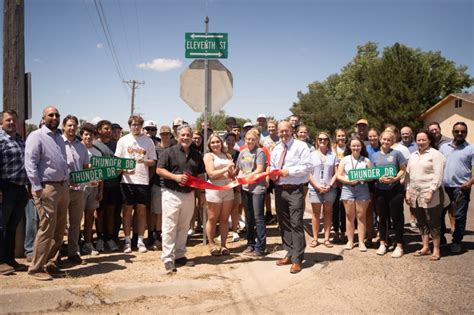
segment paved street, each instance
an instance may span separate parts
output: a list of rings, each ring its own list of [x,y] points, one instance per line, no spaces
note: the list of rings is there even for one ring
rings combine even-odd
[[[288,267],[277,267],[274,261],[284,253],[278,247],[279,239],[275,225],[269,228],[269,248],[273,253],[262,260],[251,260],[239,253],[245,248],[245,242],[229,243],[232,255],[228,257],[210,257],[198,238],[192,238],[189,254],[197,263],[196,267],[182,267],[174,276],[165,275],[158,252],[124,254],[118,253],[86,257],[87,265],[65,267],[67,274],[65,278],[43,283],[29,279],[25,273],[2,278],[0,286],[0,309],[1,313],[46,311],[79,313],[90,312],[115,312],[134,313],[138,312],[177,313],[274,313],[278,314],[295,313],[431,313],[465,314],[474,312],[474,303],[472,299],[474,272],[472,268],[474,261],[474,218],[471,205],[468,217],[468,233],[463,244],[464,250],[460,255],[450,255],[447,246],[442,249],[442,260],[433,263],[426,257],[413,257],[413,252],[420,247],[420,238],[415,230],[406,229],[406,255],[400,259],[394,259],[387,255],[381,257],[375,256],[375,248],[363,254],[356,248],[351,251],[343,251],[342,244],[329,249],[319,246],[315,249],[308,248],[303,271],[296,275],[290,275]]]

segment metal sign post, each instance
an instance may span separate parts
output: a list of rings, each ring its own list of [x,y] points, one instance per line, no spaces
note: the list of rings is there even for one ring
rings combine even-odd
[[[209,62],[207,57],[204,62],[204,74],[205,76],[204,80],[205,84],[204,87],[205,91],[204,124],[204,137],[203,141],[204,149],[204,155],[208,150],[206,143],[208,138],[208,128],[207,113],[210,112],[210,95],[211,97],[210,88],[211,84],[210,83]],[[207,219],[207,201],[203,207],[203,216],[202,220],[203,224],[203,245],[206,245],[207,239],[206,231]],[[209,27],[209,19],[207,15],[204,20],[205,24],[205,35],[208,35]],[[204,178],[207,180],[207,173]]]

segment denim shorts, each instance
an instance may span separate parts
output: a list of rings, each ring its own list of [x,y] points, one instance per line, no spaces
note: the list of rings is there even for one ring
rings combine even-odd
[[[366,201],[370,200],[370,197],[368,185],[366,183],[364,184],[359,184],[354,186],[344,185],[342,187],[341,196],[340,200],[366,200]]]
[[[336,189],[332,188],[329,192],[322,194],[319,193],[311,187],[309,190],[309,194],[310,202],[313,203],[323,204],[324,203],[329,203],[332,205],[334,202],[337,194]]]

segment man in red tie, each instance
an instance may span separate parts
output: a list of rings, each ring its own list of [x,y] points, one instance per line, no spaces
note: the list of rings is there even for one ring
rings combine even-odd
[[[285,121],[278,123],[278,133],[281,141],[273,150],[271,154],[271,169],[281,169],[281,176],[272,178],[275,182],[275,194],[277,213],[282,240],[284,248],[287,252],[286,256],[282,259],[278,260],[276,264],[280,266],[291,264],[290,273],[297,273],[301,271],[301,265],[304,258],[304,251],[306,246],[304,233],[303,216],[305,207],[304,188],[304,183],[308,182],[312,167],[310,161],[310,152],[306,144],[292,137],[292,128],[290,122]]]

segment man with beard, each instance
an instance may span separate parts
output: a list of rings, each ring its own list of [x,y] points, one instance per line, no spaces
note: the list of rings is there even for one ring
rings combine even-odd
[[[16,230],[19,223],[24,215],[24,210],[28,200],[28,194],[26,188],[27,178],[24,165],[25,142],[17,132],[17,121],[18,117],[16,112],[12,110],[3,111],[1,117],[2,125],[0,132],[0,274],[3,275],[11,274],[15,271],[26,271],[28,267],[15,261],[14,250],[15,252],[15,240]]]
[[[466,138],[468,130],[466,123],[462,122],[458,122],[454,124],[452,132],[454,138],[451,143],[442,144],[440,151],[446,158],[446,165],[443,179],[443,183],[445,190],[449,197],[453,207],[455,220],[452,244],[450,248],[451,252],[456,254],[461,252],[461,244],[466,228],[467,213],[470,199],[471,188],[474,183],[474,178],[472,171],[474,164],[474,146],[466,142]],[[444,223],[444,214],[441,222]],[[445,228],[441,232],[443,236]]]
[[[186,251],[186,243],[189,226],[194,210],[194,188],[184,186],[188,178],[187,173],[193,176],[202,175],[205,171],[204,163],[201,155],[192,144],[192,129],[187,125],[183,125],[177,129],[177,138],[178,144],[171,147],[163,151],[158,161],[156,172],[160,177],[164,179],[164,187],[162,191],[163,218],[162,245],[162,258],[167,273],[176,272],[176,266],[180,266],[184,265],[193,266],[194,262],[187,259],[185,255]]]
[[[56,265],[59,255],[59,250],[62,244],[66,223],[69,200],[68,169],[65,144],[58,126],[61,118],[56,107],[50,106],[43,110],[44,125],[39,129],[32,132],[26,140],[25,153],[25,168],[32,187],[32,193],[39,218],[39,226],[35,242],[32,261],[28,273],[33,278],[37,280],[52,280],[51,274],[56,275],[60,273]]]

